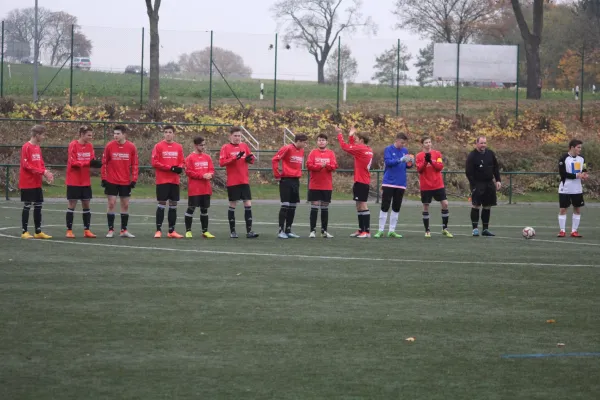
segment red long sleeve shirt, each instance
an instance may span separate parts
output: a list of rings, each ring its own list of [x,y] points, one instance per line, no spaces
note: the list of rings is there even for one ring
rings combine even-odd
[[[91,160],[95,159],[95,155],[92,143],[80,144],[78,140],[73,140],[70,144],[68,150],[68,158],[66,176],[66,186],[91,186],[90,173],[90,164]]]
[[[211,157],[205,153],[200,154],[192,153],[186,158],[186,174],[188,177],[188,196],[208,195],[212,195],[212,189],[211,180],[203,178],[204,174],[209,173],[214,174],[214,166]]]
[[[226,167],[227,177],[226,186],[234,186],[242,184],[249,184],[249,169],[248,165],[254,163],[255,159],[254,156],[249,163],[244,158],[250,154],[252,154],[247,144],[243,143],[236,145],[229,143],[222,146],[219,158],[219,165],[222,167]],[[237,156],[240,151],[245,151],[244,156],[237,160]]]
[[[128,185],[132,182],[137,182],[139,171],[139,160],[136,146],[132,142],[128,141],[122,144],[115,140],[108,143],[105,148],[102,160],[101,179],[115,185]]]
[[[431,163],[427,163],[425,160],[425,152],[421,152],[416,155],[415,161],[418,174],[419,174],[420,190],[424,191],[440,189],[444,187],[443,177],[441,172],[444,167],[442,155],[439,151],[433,150],[430,152],[431,156]]]
[[[168,143],[164,140],[156,144],[152,152],[152,166],[155,170],[155,184],[180,184],[180,175],[169,170],[174,166],[184,167],[185,160],[182,146],[178,143],[174,142]]]
[[[302,169],[304,158],[304,148],[297,148],[293,143],[282,147],[275,155],[272,159],[272,167],[274,175],[276,179],[285,178],[298,178],[302,176]],[[283,172],[279,172],[279,163],[281,160]]]
[[[317,149],[313,149],[309,154],[306,165],[310,172],[309,189],[316,190],[333,190],[332,177],[333,171],[338,168],[338,166],[335,154],[332,150],[328,149],[323,150]],[[327,164],[323,168],[323,163]]]
[[[354,136],[350,136],[349,143],[345,142],[342,134],[338,134],[337,138],[342,149],[354,157],[354,181],[359,183],[370,184],[370,169],[373,157],[373,152],[371,148],[364,144],[355,144]]]
[[[46,169],[43,159],[40,146],[27,142],[22,146],[20,162],[19,181],[18,189],[33,189],[42,187],[42,177]]]

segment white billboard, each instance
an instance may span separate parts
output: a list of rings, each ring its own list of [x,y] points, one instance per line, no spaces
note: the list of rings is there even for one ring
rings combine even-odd
[[[517,46],[499,45],[484,45],[460,44],[459,81],[476,82],[485,82],[489,81],[507,83],[513,83],[517,81],[517,67],[518,63]],[[457,44],[445,43],[435,43],[434,49],[433,79],[456,81],[457,77],[457,59],[458,53]]]

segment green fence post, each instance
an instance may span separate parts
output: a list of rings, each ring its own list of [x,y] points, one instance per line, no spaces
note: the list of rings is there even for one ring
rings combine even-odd
[[[0,70],[0,97],[3,97],[3,89],[4,67],[4,32],[5,34],[4,25],[4,21],[2,21],[1,28],[1,35],[2,35],[0,51],[1,51]]]
[[[509,175],[509,204],[512,204],[512,187],[513,175],[511,172]]]
[[[275,50],[274,71],[274,88],[273,111],[276,112],[277,110],[277,71],[278,55],[278,35],[276,32],[275,37]]]
[[[582,46],[581,59],[581,68],[580,99],[580,122],[583,122],[583,108],[584,90],[585,92],[584,85],[584,65],[585,45],[585,41]]]
[[[519,66],[520,48],[520,44],[517,44],[517,58],[516,79],[516,99],[515,116],[516,120],[518,120],[519,114]]]
[[[376,199],[376,203],[379,203],[380,201],[380,193],[379,189],[380,185],[380,173],[381,172],[377,171],[376,177],[376,194],[377,192]]]
[[[456,68],[457,72],[456,79],[456,105],[455,114],[458,115],[459,111],[459,70],[460,66],[459,62],[460,58],[460,43],[457,43],[457,61]]]
[[[338,51],[337,82],[337,113],[339,116],[340,112],[340,88],[341,68],[341,37],[338,37]]]
[[[73,102],[73,67],[74,45],[74,24],[72,24],[71,35],[71,39],[70,60],[70,86],[69,101],[69,105],[72,106]]]
[[[142,27],[141,56],[141,73],[140,71],[141,76],[140,95],[140,110],[142,109],[143,101],[143,96],[144,76],[144,48],[145,42],[144,44],[145,29],[146,28]]]
[[[6,200],[9,200],[9,165],[7,165],[6,167],[6,171],[5,192],[5,196]]]
[[[211,29],[210,36],[210,55],[209,76],[209,110],[212,110],[212,100],[213,78],[213,43],[214,33]]]
[[[398,39],[397,44],[397,66],[396,87],[396,116],[399,116],[399,89],[400,69],[400,39]]]

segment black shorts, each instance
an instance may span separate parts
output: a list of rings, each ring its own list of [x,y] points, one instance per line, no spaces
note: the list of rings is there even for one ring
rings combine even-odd
[[[21,196],[21,202],[41,203],[44,201],[42,188],[30,188],[28,189],[22,189],[20,190]]]
[[[406,189],[384,186],[382,186],[381,210],[387,213],[391,204],[393,212],[399,212],[403,199],[404,194]]]
[[[569,208],[571,205],[576,208],[582,207],[585,205],[584,202],[583,194],[571,194],[559,193],[559,204],[560,208]]]
[[[429,190],[421,191],[421,200],[422,204],[430,204],[432,200],[432,199],[438,202],[442,201],[447,200],[447,196],[446,193],[445,188],[439,188],[441,189]]]
[[[364,183],[356,182],[355,182],[353,186],[353,199],[358,202],[367,202],[369,197],[370,187],[370,185]]]
[[[251,192],[249,184],[238,184],[240,185],[227,186],[228,198],[229,201],[236,201],[240,200],[244,201],[251,200]]]
[[[91,186],[67,186],[67,200],[92,200],[92,191]]]
[[[164,184],[156,184],[156,195],[157,201],[174,201],[176,202],[180,200],[180,186],[177,184],[168,183]]]
[[[309,202],[313,202],[320,201],[326,203],[331,203],[332,195],[332,190],[327,190],[309,189],[308,194],[308,200]]]
[[[279,185],[280,199],[281,203],[287,203],[296,204],[300,202],[300,193],[299,195],[300,187],[300,183],[299,178],[281,178]]]
[[[195,207],[203,209],[207,209],[210,207],[210,203],[211,195],[197,195],[193,196],[189,196],[188,199],[188,207]]]
[[[480,206],[487,207],[496,206],[497,202],[496,187],[494,182],[481,182],[476,184],[472,191],[471,195],[472,199],[472,204],[475,206]]]
[[[122,198],[125,197],[130,197],[131,195],[131,189],[130,185],[119,185],[106,182],[106,185],[104,190],[104,194],[108,196],[118,196]]]

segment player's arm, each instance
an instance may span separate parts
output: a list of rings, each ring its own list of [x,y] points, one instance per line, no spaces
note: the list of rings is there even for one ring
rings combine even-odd
[[[310,152],[306,162],[306,167],[309,171],[316,172],[320,171],[323,168],[321,164],[316,164],[315,162],[315,158],[316,150],[314,150]]]
[[[433,156],[431,162],[431,163],[435,170],[439,172],[443,171],[444,165],[443,161],[439,161],[437,160],[442,160],[442,154],[440,153],[438,153],[434,160]]]
[[[212,159],[212,157],[209,157],[208,160],[208,173],[209,173],[214,176],[215,170],[214,165]]]
[[[495,180],[497,183],[501,182],[500,169],[500,167],[497,159],[495,153],[492,152],[493,166],[493,172]]]
[[[194,162],[191,155],[190,155],[186,158],[185,167],[185,174],[189,177],[187,178],[198,180],[202,179],[203,174],[201,174],[198,172],[194,170],[193,165]]]
[[[134,145],[131,158],[131,181],[133,182],[137,182],[139,175],[139,158],[137,150],[137,146],[136,148]]]
[[[78,161],[77,158],[77,151],[75,143],[73,143],[69,145],[68,152],[68,165],[69,165],[73,168],[80,168],[85,167],[90,165],[90,160],[86,161]]]
[[[475,184],[474,168],[473,163],[473,153],[469,153],[469,154],[466,161],[465,173],[469,181],[471,188],[473,188]]]
[[[578,178],[577,174],[575,174],[567,172],[566,167],[566,160],[567,154],[563,155],[559,161],[559,172],[560,178],[563,183],[566,179],[570,179],[573,180]]]
[[[110,157],[110,144],[106,145],[102,155],[101,179],[100,180],[105,181],[107,177],[107,165],[109,161]]]
[[[171,170],[171,166],[167,165],[162,162],[162,156],[158,150],[157,149],[157,144],[153,149],[151,157],[151,164],[153,168],[164,171],[169,171]]]
[[[245,148],[245,161],[250,164],[254,164],[256,159],[255,155],[251,152],[250,148],[246,145]]]
[[[393,167],[401,163],[400,159],[397,158],[393,156],[392,149],[386,147],[384,151],[384,162],[386,167]]]
[[[21,167],[26,170],[36,174],[43,175],[45,172],[45,168],[42,160],[42,168],[38,168],[33,165],[30,163],[31,157],[29,150],[29,148],[27,148],[23,153],[22,151],[21,160]]]
[[[338,167],[338,165],[335,153],[332,150],[330,153],[330,160],[329,164],[326,165],[326,168],[330,171],[335,171]]]
[[[222,168],[223,167],[236,161],[236,157],[232,156],[231,155],[229,151],[227,151],[227,145],[224,145],[221,149],[219,159],[219,164]]]
[[[182,146],[179,146],[178,153],[178,162],[177,166],[183,168],[185,165],[186,160],[184,155],[183,148]]]
[[[425,160],[425,152],[421,152],[416,155],[415,161],[416,167],[418,173],[422,173],[426,168],[427,163]]]
[[[288,145],[284,146],[273,156],[272,161],[272,168],[275,179],[279,179],[281,178],[281,174],[279,170],[279,163],[288,152],[290,148]]]

